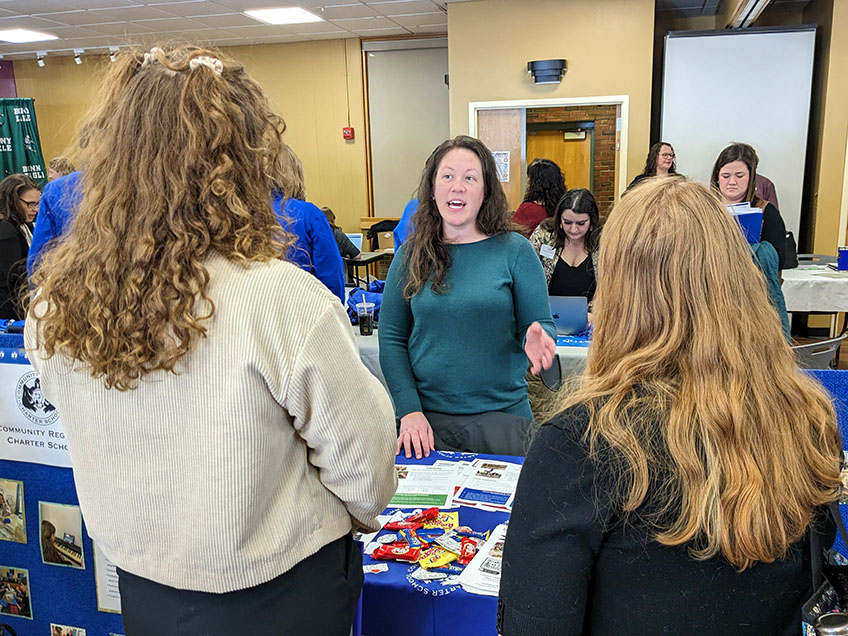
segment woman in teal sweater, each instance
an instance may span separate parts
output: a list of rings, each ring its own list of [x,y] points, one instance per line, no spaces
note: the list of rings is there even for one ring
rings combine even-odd
[[[532,417],[524,377],[529,363],[533,374],[551,365],[555,351],[555,329],[551,318],[543,269],[526,238],[509,231],[508,207],[490,151],[479,140],[463,136],[442,143],[429,157],[420,183],[414,233],[398,252],[388,273],[382,304],[379,329],[381,366],[399,418],[398,454],[426,456],[434,449],[523,454],[526,435]]]

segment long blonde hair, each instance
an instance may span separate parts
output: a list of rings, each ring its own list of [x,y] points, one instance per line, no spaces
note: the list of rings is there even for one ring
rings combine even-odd
[[[214,306],[206,293],[209,277],[203,262],[213,251],[239,263],[279,259],[293,239],[283,232],[272,210],[267,167],[283,149],[284,122],[271,109],[261,89],[236,62],[210,50],[184,45],[150,50],[123,49],[105,74],[100,98],[84,127],[83,170],[84,195],[67,237],[46,255],[34,278],[38,293],[39,343],[49,357],[59,352],[87,365],[93,377],[102,377],[107,388],[132,389],[141,377],[155,370],[174,371],[176,363],[207,333],[203,323],[214,314]]]
[[[655,539],[666,546],[691,542],[692,556],[703,560],[720,554],[741,571],[757,561],[770,562],[784,555],[789,545],[803,536],[816,506],[836,500],[840,489],[841,445],[832,406],[821,387],[799,370],[783,337],[779,319],[768,299],[766,287],[740,230],[713,193],[682,178],[673,177],[641,183],[615,206],[605,227],[599,256],[594,335],[587,368],[576,392],[567,397],[559,410],[584,403],[591,417],[584,436],[592,456],[610,476],[614,503],[622,515],[645,513],[655,529]],[[661,485],[643,510],[652,483]]]

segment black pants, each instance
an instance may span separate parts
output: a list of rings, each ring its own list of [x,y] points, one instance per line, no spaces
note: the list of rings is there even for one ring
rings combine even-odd
[[[435,449],[447,451],[524,456],[529,446],[532,421],[522,417],[502,412],[487,412],[471,415],[452,415],[425,410],[424,414],[427,418],[433,431]]]
[[[126,636],[307,636],[349,636],[363,581],[361,553],[349,534],[332,542],[285,573],[270,581],[252,588],[221,594],[181,590],[159,584],[118,569],[123,621]]]

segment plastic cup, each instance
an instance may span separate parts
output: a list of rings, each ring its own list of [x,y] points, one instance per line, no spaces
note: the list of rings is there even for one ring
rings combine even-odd
[[[360,335],[368,336],[373,334],[373,321],[375,304],[371,302],[356,303]]]

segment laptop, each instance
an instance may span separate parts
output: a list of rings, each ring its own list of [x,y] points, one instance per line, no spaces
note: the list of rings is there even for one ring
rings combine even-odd
[[[588,299],[583,296],[553,296],[549,298],[552,316],[558,335],[575,335],[585,331],[588,326]]]
[[[346,235],[356,248],[361,252],[362,251],[363,233],[347,233]]]

